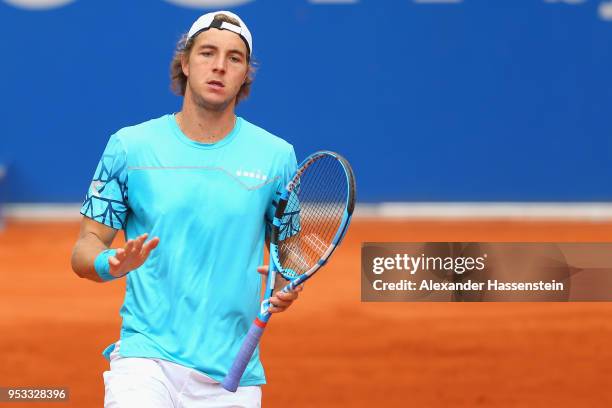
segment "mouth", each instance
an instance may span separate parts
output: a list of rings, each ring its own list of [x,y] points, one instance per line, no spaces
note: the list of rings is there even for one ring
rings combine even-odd
[[[210,80],[212,81],[208,81],[207,84],[212,87],[218,89],[224,88],[224,86],[223,82],[215,80]]]

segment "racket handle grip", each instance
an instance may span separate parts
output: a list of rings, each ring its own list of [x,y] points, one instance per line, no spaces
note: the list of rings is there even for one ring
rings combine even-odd
[[[242,344],[241,348],[232,365],[228,373],[221,383],[222,387],[228,391],[235,392],[238,387],[243,374],[255,350],[264,331],[265,324],[257,320],[251,324],[251,326]]]

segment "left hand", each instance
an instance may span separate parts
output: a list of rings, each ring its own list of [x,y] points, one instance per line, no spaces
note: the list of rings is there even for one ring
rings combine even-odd
[[[277,274],[276,278],[275,289],[276,291],[273,296],[269,298],[271,305],[268,312],[273,313],[277,313],[285,311],[298,297],[299,293],[303,290],[303,285],[299,285],[292,292],[284,293],[280,291],[287,283],[281,275]],[[257,271],[261,274],[267,277],[269,269],[269,265],[262,265],[257,268]]]

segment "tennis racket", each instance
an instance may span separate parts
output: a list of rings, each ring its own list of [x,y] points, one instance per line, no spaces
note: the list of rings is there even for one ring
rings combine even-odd
[[[273,295],[276,273],[279,273],[290,282],[281,291],[290,292],[315,274],[327,261],[346,233],[353,212],[355,200],[355,182],[353,172],[347,160],[336,153],[328,151],[320,151],[311,155],[301,163],[292,179],[288,182],[278,201],[270,235],[270,262],[267,283],[259,313],[252,324],[228,373],[221,384],[226,390],[235,392],[242,376],[263,333],[271,314],[268,310],[270,306],[269,298]]]

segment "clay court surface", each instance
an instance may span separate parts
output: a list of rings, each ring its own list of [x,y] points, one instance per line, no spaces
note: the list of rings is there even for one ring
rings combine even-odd
[[[274,317],[263,339],[263,357],[269,382],[264,388],[264,407],[599,407],[612,406],[612,304],[602,303],[361,303],[360,298],[360,244],[364,241],[588,241],[595,242],[612,241],[612,223],[496,222],[356,221],[330,266],[313,279],[291,311]],[[118,312],[123,296],[123,283],[98,284],[80,279],[70,270],[69,257],[79,227],[76,223],[38,223],[10,222],[0,236],[0,386],[69,386],[72,400],[68,403],[5,404],[0,406],[102,407],[103,395],[102,373],[108,365],[100,354],[104,347],[118,338],[120,323]]]

